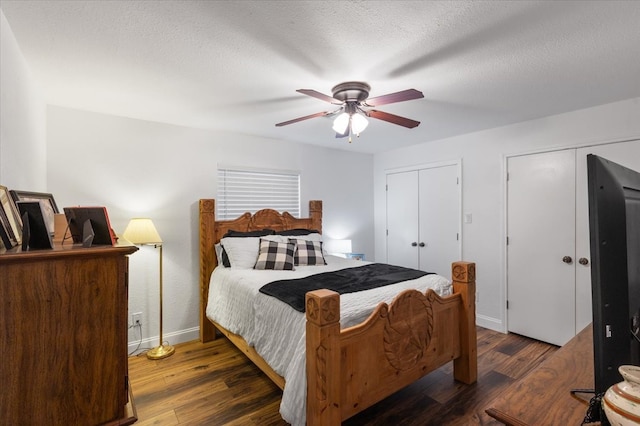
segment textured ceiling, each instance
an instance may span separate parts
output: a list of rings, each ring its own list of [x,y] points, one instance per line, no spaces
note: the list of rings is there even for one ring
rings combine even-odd
[[[364,152],[376,152],[640,96],[640,1],[512,1],[77,1],[1,1],[0,5],[37,82],[49,104],[199,128],[209,128]],[[316,118],[276,129],[275,123],[333,108],[326,102],[294,92],[297,88],[313,89],[329,95],[334,84],[351,80],[367,81],[371,86],[371,97],[411,88],[421,90],[426,98],[382,106],[377,109],[421,121],[421,126],[411,130],[374,119],[360,137],[349,144],[346,139],[334,139],[330,118]]]

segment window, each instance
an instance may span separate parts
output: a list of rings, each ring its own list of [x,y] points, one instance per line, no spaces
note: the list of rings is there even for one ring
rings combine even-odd
[[[270,208],[282,212],[286,211],[295,217],[300,217],[300,177],[298,172],[263,171],[235,168],[218,168],[218,177],[217,216],[219,220],[225,220],[234,219],[246,212],[254,213],[265,208]]]

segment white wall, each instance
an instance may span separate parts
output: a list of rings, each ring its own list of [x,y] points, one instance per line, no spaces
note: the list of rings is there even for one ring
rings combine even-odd
[[[198,322],[198,198],[215,198],[217,190],[216,172],[217,164],[273,169],[299,170],[301,174],[302,214],[308,216],[308,200],[322,199],[324,209],[323,226],[324,236],[331,238],[351,238],[355,249],[373,256],[373,193],[371,183],[373,172],[373,156],[234,134],[181,127],[50,106],[47,111],[48,185],[59,206],[86,205],[105,205],[108,209],[112,227],[121,234],[131,217],[147,216],[152,218],[164,242],[164,334],[173,343],[196,337]],[[158,331],[158,253],[151,247],[145,247],[130,258],[130,313],[143,312],[143,337],[152,339],[151,344],[155,345]]]
[[[52,192],[60,206],[87,204],[108,206],[115,231],[122,232],[131,216],[147,215],[153,218],[165,242],[165,336],[175,334],[172,343],[196,336],[198,303],[197,199],[216,196],[216,167],[218,163],[275,169],[296,169],[302,172],[303,213],[307,213],[307,200],[324,199],[324,234],[331,238],[352,238],[354,250],[378,261],[385,260],[385,170],[418,164],[462,159],[463,189],[463,212],[473,214],[473,223],[463,225],[463,259],[478,262],[478,324],[504,331],[504,159],[506,155],[640,137],[640,98],[432,142],[370,156],[227,133],[198,130],[53,107],[46,107],[6,20],[0,10],[0,184],[16,189]],[[154,346],[157,329],[157,252],[146,246],[131,258],[130,312],[143,311],[144,336]]]
[[[0,184],[12,189],[46,192],[46,107],[3,12],[0,9]]]
[[[504,260],[505,238],[504,196],[505,186],[504,172],[506,155],[554,149],[636,138],[640,136],[640,97],[629,100],[512,125],[421,144],[376,155],[374,161],[375,245],[376,261],[384,261],[386,250],[386,217],[385,170],[417,164],[462,159],[462,186],[463,213],[472,213],[472,224],[463,224],[463,260],[477,262],[477,285],[479,296],[477,304],[478,324],[496,330],[505,331],[505,264]]]

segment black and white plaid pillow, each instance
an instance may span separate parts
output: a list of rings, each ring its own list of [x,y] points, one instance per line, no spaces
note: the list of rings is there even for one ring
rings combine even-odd
[[[289,239],[289,242],[296,244],[295,261],[295,265],[326,265],[326,262],[323,256],[322,242],[318,241],[312,241],[301,239]]]
[[[287,243],[271,241],[261,239],[258,258],[253,269],[270,270],[294,270],[294,254],[297,246],[292,242]]]

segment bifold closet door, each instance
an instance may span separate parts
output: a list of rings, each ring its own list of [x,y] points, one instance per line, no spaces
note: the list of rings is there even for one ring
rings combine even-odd
[[[460,219],[460,202],[457,164],[389,174],[387,174],[387,263],[433,272],[446,276],[450,275],[451,262],[461,259],[459,235]]]
[[[507,162],[508,177],[507,186],[507,299],[508,303],[507,316],[508,330],[558,345],[563,345],[592,321],[589,227],[586,154],[595,154],[634,170],[640,170],[640,139],[587,147],[512,157]]]
[[[419,205],[419,269],[429,272],[434,272],[445,277],[449,276],[452,262],[460,260],[460,241],[459,237],[460,217],[460,207],[458,187],[458,172],[456,166],[445,166],[419,170],[419,186],[420,190]]]
[[[419,252],[417,248],[419,232],[419,196],[418,175],[417,171],[387,174],[387,263],[419,270]]]

